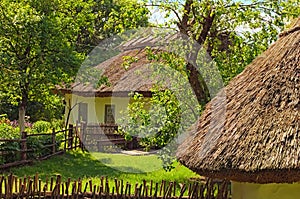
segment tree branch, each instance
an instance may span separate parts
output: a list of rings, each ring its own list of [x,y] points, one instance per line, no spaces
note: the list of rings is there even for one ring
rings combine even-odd
[[[179,22],[180,23],[181,23],[181,19],[179,14],[175,9],[170,6],[166,6],[161,4],[147,4],[144,6],[149,7],[161,7],[167,10],[171,10],[175,15],[177,19]]]
[[[179,27],[180,32],[186,35],[188,35],[188,24],[189,16],[191,9],[191,5],[192,7],[193,0],[186,0],[183,11],[183,15],[182,19],[180,23],[177,23],[178,29]]]

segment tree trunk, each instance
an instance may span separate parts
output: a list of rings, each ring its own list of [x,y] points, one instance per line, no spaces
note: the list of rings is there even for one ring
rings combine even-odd
[[[25,131],[25,117],[26,113],[27,101],[28,97],[27,99],[27,95],[25,95],[24,92],[21,100],[19,104],[19,117],[18,121],[20,130],[20,134],[21,133]]]
[[[205,106],[205,105],[209,100],[209,91],[205,82],[202,76],[197,68],[191,63],[187,63],[186,66],[186,68],[189,73],[188,79],[191,86],[196,96],[198,102],[201,106]]]
[[[24,132],[25,130],[25,121],[26,107],[22,104],[24,103],[20,103],[19,108],[19,119],[18,124],[19,122],[20,133]]]
[[[202,25],[202,29],[198,37],[192,30],[191,23],[189,23],[189,20],[193,20],[190,15],[192,8],[193,4],[193,0],[186,0],[184,7],[184,13],[181,22],[177,24],[180,31],[183,35],[186,35],[194,39],[198,43],[193,46],[193,48],[188,55],[188,62],[186,65],[186,69],[189,74],[189,82],[197,98],[198,103],[203,106],[209,101],[209,91],[204,79],[198,69],[197,63],[197,59],[200,49],[204,44],[208,36],[210,30],[213,24],[215,14],[211,14],[212,10],[210,10],[206,17],[203,18]]]

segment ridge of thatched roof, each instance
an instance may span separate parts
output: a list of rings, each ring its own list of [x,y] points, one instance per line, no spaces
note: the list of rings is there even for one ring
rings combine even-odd
[[[201,175],[243,182],[269,183],[296,182],[300,182],[300,17],[291,29],[281,34],[279,39],[249,65],[236,77],[209,103],[198,121],[190,131],[189,137],[182,143],[177,152],[177,157],[180,162]],[[225,102],[221,103],[224,97],[223,92],[226,96]]]

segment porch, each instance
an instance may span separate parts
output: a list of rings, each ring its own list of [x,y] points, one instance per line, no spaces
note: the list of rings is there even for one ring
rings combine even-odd
[[[93,152],[116,152],[122,150],[130,150],[137,149],[139,146],[137,138],[134,137],[132,140],[126,140],[124,136],[118,133],[118,125],[116,124],[100,124],[90,123],[86,124],[85,122],[81,122],[76,125],[80,130],[80,134],[82,142],[84,146],[88,151]]]

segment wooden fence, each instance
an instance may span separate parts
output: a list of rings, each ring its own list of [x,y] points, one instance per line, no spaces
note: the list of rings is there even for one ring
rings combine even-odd
[[[55,155],[61,154],[67,151],[79,148],[83,150],[96,151],[102,151],[121,149],[135,149],[138,145],[137,138],[130,141],[125,140],[123,136],[116,133],[118,126],[110,124],[92,124],[86,125],[84,122],[76,124],[76,126],[70,125],[68,129],[57,131],[53,129],[51,133],[28,134],[25,132],[22,133],[21,139],[0,139],[0,170],[12,167],[33,162],[35,160],[43,160]],[[48,141],[43,143],[44,140]]]
[[[57,131],[53,130],[52,133],[28,134],[26,132],[22,132],[21,139],[0,139],[0,143],[3,147],[0,150],[0,169],[5,169],[10,167],[17,166],[23,164],[29,163],[35,160],[43,160],[55,155],[61,154],[68,150],[79,148],[83,149],[83,143],[82,145],[79,129],[72,125],[70,125],[68,129],[64,130]],[[45,140],[44,144],[42,141]],[[3,146],[8,146],[4,148]]]
[[[72,180],[69,178],[63,183],[62,178],[59,174],[56,178],[47,179],[45,183],[39,178],[38,174],[32,177],[19,178],[11,174],[8,176],[0,176],[0,198],[10,199],[21,198],[54,198],[59,199],[63,198],[70,199],[86,198],[97,199],[159,199],[176,199],[174,198],[182,199],[230,199],[230,187],[228,181],[216,182],[210,179],[209,179],[203,183],[197,181],[186,184],[182,184],[174,182],[169,182],[163,181],[160,183],[156,183],[143,181],[142,183],[131,184],[122,180],[114,179],[110,180],[106,177],[101,177],[99,183],[95,184],[91,180],[85,183],[82,182],[81,179],[76,180]],[[108,181],[114,181],[111,183]]]

